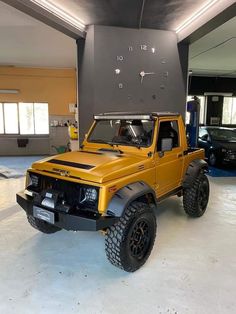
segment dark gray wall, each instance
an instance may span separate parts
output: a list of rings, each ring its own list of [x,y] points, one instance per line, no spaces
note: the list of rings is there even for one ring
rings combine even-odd
[[[172,32],[146,29],[133,29],[99,26],[91,26],[88,31],[83,54],[81,53],[79,42],[78,47],[79,51],[78,56],[82,56],[78,63],[80,64],[79,73],[79,126],[81,139],[91,123],[93,114],[108,111],[176,111],[184,115],[186,103],[186,92],[188,53],[188,45],[178,47],[177,42],[176,34]],[[141,78],[139,74],[142,71],[156,73],[152,75],[146,75],[141,84]],[[147,45],[147,50],[141,49],[141,45]],[[115,69],[120,69],[120,74],[115,74]],[[155,53],[152,52],[152,48],[155,48]]]

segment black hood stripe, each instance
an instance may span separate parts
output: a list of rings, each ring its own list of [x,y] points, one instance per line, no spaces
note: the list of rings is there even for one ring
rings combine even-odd
[[[52,159],[47,162],[55,164],[63,165],[76,168],[86,169],[86,170],[94,168],[96,166],[84,164],[72,162],[60,160],[54,159]]]

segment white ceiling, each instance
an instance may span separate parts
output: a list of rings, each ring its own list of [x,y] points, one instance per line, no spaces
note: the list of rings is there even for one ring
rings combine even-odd
[[[192,44],[190,47],[189,69],[193,71],[193,74],[202,75],[223,76],[232,77],[236,77],[236,17],[235,17],[227,22]]]
[[[17,10],[12,7],[0,2],[0,41],[1,45],[0,54],[0,65],[8,65],[34,67],[74,68],[76,65],[76,44],[74,40],[46,25]]]
[[[33,18],[5,4],[0,1],[0,41],[1,45],[0,54],[0,65],[12,65],[17,66],[67,68],[76,67],[76,44],[74,40]],[[236,77],[236,17],[235,17],[218,28],[192,44],[190,48],[189,68],[197,75],[211,75]]]

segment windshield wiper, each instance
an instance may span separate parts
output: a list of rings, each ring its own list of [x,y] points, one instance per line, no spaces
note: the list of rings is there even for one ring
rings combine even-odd
[[[128,142],[113,142],[112,141],[113,145],[118,145],[116,146],[124,144],[126,146],[137,147],[135,148],[140,149],[142,146],[139,144],[133,144],[135,143],[130,144],[130,142],[126,141]]]
[[[118,144],[112,142],[108,142],[102,139],[93,139],[95,140],[90,140],[90,142],[98,143],[107,144],[111,146],[113,148],[115,147],[113,146]],[[115,149],[111,150],[108,151],[120,152],[118,153],[123,154],[123,151],[119,149]],[[106,150],[104,149],[99,149],[100,151],[102,150]]]

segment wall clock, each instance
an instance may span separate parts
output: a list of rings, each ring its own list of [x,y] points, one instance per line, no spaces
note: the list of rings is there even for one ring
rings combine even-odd
[[[114,61],[113,75],[115,78],[115,88],[118,89],[127,91],[128,95],[128,99],[133,98],[129,93],[134,94],[134,88],[142,90],[146,92],[149,91],[151,95],[150,96],[155,100],[159,91],[165,89],[166,83],[169,73],[167,70],[167,59],[159,55],[159,52],[155,45],[148,44],[144,43],[138,43],[140,44],[126,46],[121,49],[122,54],[118,54],[114,57]]]

